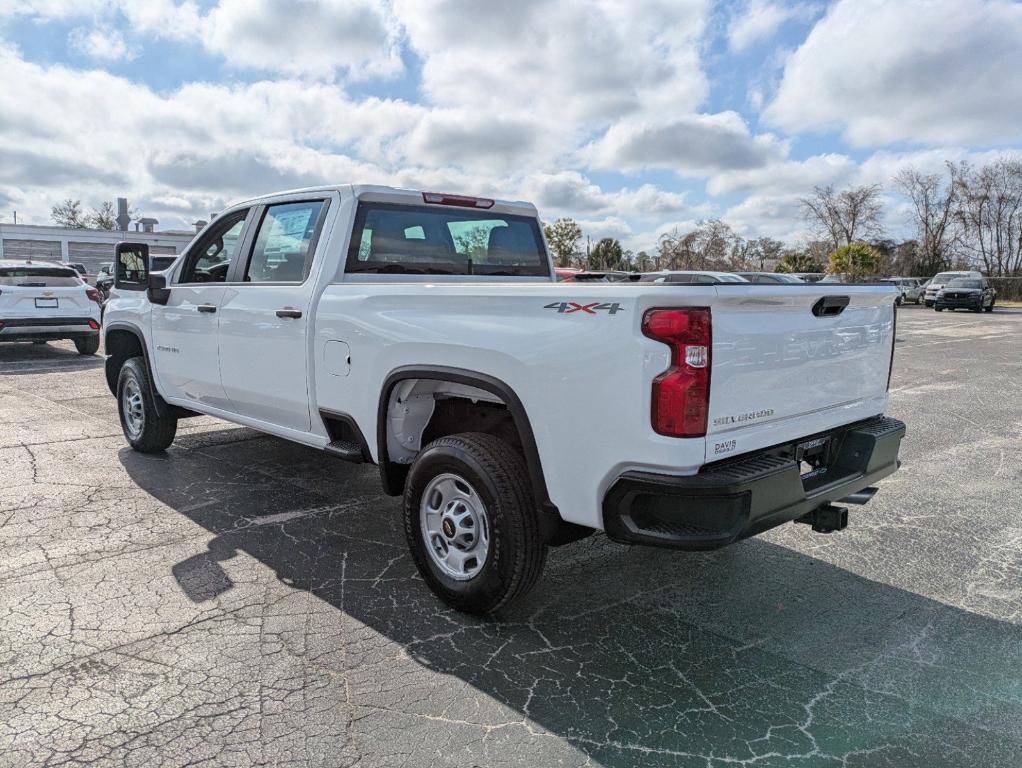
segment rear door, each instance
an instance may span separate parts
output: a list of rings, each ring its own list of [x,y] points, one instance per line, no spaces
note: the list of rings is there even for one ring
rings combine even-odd
[[[221,382],[217,334],[228,271],[246,233],[249,209],[226,213],[206,230],[185,255],[171,282],[170,297],[166,305],[152,304],[152,334],[156,366],[162,387],[168,396],[182,398],[226,410],[230,410],[230,404]]]
[[[328,208],[326,197],[290,201],[258,207],[253,218],[258,222],[247,252],[232,271],[231,281],[223,297],[219,325],[220,371],[225,393],[236,413],[283,427],[304,431],[311,430],[308,384],[308,335],[311,324],[310,311],[315,282],[311,277],[313,258]]]
[[[898,289],[892,286],[849,286],[815,284],[802,286],[720,286],[711,310],[713,342],[708,434],[730,437],[759,426],[785,427],[784,433],[807,434],[843,424],[881,411],[886,394],[894,331],[894,301]],[[781,432],[768,430],[765,434],[778,436]]]

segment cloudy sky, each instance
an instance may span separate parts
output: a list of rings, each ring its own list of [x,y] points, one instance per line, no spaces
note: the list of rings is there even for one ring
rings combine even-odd
[[[817,184],[882,183],[905,164],[939,171],[945,159],[983,159],[1022,147],[1022,4],[1005,0],[800,0],[784,3],[767,0],[517,0],[513,3],[446,0],[0,0],[0,221],[47,223],[51,204],[69,196],[90,205],[121,195],[169,228],[180,228],[239,197],[326,182],[360,181],[533,200],[546,220],[569,214],[592,236],[614,235],[636,250],[653,247],[659,232],[720,215],[747,236],[802,237],[796,199]],[[892,193],[888,226],[895,235],[905,229],[905,211]]]

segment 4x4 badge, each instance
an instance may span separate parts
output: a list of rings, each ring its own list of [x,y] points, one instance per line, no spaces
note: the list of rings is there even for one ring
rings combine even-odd
[[[574,302],[563,301],[561,302],[556,302],[545,305],[544,309],[553,309],[562,314],[570,314],[578,312],[595,315],[599,311],[606,311],[612,315],[620,311],[626,311],[617,303],[604,303],[594,302],[587,304],[581,304]]]

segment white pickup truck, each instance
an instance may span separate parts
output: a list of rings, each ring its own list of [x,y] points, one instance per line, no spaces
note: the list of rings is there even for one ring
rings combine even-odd
[[[340,185],[276,194],[234,205],[216,218],[166,272],[149,271],[146,246],[127,242],[117,247],[116,282],[104,319],[107,382],[118,399],[123,432],[133,449],[160,452],[172,443],[179,418],[206,413],[359,462],[377,463],[386,493],[404,496],[404,524],[411,552],[427,584],[449,605],[469,612],[492,612],[529,590],[538,581],[548,548],[599,530],[622,542],[696,550],[720,547],[794,519],[824,533],[845,527],[848,504],[869,501],[875,481],[897,470],[903,423],[883,416],[893,356],[896,292],[891,286],[556,282],[536,210],[531,204],[358,185]]]

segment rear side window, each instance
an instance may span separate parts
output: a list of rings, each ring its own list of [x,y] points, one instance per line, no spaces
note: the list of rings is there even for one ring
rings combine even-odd
[[[5,286],[32,287],[68,287],[80,285],[81,281],[77,271],[67,268],[41,267],[2,267],[0,271],[0,285]]]
[[[272,205],[267,208],[259,228],[254,248],[244,278],[245,282],[302,282],[308,274],[311,264],[312,253],[324,204],[322,200]]]
[[[456,208],[451,209],[372,203],[359,203],[346,269],[347,273],[463,275],[490,276],[550,276],[550,269],[537,221],[530,217]]]

